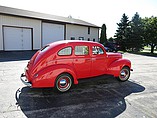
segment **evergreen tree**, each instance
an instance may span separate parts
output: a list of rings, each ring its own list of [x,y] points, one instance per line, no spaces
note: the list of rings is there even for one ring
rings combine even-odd
[[[116,42],[120,45],[121,49],[121,50],[126,51],[126,50],[128,46],[127,40],[129,39],[129,34],[128,36],[129,32],[129,28],[130,30],[129,26],[129,22],[128,18],[129,20],[128,16],[125,15],[125,12],[122,16],[121,21],[120,19],[120,23],[117,23],[118,27],[117,31],[116,29],[115,39],[116,37]]]
[[[112,43],[114,42],[114,39],[115,38],[111,37],[107,40]]]
[[[101,28],[101,30],[100,43],[103,44],[107,42],[107,40],[106,29],[107,29],[105,24],[103,24]]]
[[[133,51],[137,51],[141,50],[144,46],[143,38],[142,34],[143,36],[143,27],[141,19],[138,13],[136,11],[136,13],[133,17],[130,23],[131,28],[130,33],[129,42],[128,40],[129,46],[129,48]]]
[[[144,40],[146,45],[150,45],[151,47],[151,53],[154,53],[154,49],[157,45],[157,17],[153,17],[153,16],[149,18],[145,18],[143,19],[144,27],[144,33],[143,37],[144,35]]]

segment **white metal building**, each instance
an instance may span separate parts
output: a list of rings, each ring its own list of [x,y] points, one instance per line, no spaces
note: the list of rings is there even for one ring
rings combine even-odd
[[[90,23],[77,19],[63,17],[51,15],[40,13],[29,11],[18,9],[8,7],[0,6],[0,51],[4,51],[25,50],[35,50],[39,49],[45,45],[52,42],[60,40],[70,40],[68,39],[74,40],[76,39],[83,40],[98,41],[99,35],[99,27]]]

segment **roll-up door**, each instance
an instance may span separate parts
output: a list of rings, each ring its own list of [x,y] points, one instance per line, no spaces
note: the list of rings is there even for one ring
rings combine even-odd
[[[56,41],[63,40],[64,40],[64,25],[58,24],[46,23],[42,23],[42,46],[46,46],[45,45]]]
[[[4,50],[6,51],[21,50],[32,50],[32,32],[30,28],[26,28],[10,27],[3,27],[4,37]]]

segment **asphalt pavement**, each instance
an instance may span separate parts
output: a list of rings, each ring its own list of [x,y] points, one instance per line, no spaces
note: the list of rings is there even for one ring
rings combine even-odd
[[[131,60],[134,71],[132,72],[129,80],[125,82],[120,82],[114,78],[110,76],[103,76],[97,77],[91,81],[83,82],[77,85],[74,85],[68,92],[64,93],[56,93],[52,88],[44,89],[32,89],[24,85],[20,80],[20,74],[24,72],[24,69],[28,61],[35,52],[29,51],[24,51],[20,52],[0,52],[0,118],[26,118],[24,117],[32,118],[72,118],[115,118],[113,117],[121,118],[157,118],[157,57],[153,57],[137,55],[126,53],[122,56]]]

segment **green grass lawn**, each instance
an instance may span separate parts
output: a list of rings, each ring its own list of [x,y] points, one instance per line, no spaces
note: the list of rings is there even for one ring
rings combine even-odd
[[[145,49],[139,52],[129,52],[129,53],[141,55],[148,56],[157,57],[157,49],[155,48],[153,55],[151,52],[151,48],[149,47],[144,46],[146,47],[143,48]],[[123,53],[125,52],[119,51],[117,52]]]
[[[146,46],[143,48],[145,49],[140,52],[138,52],[139,54],[149,56],[153,56],[157,57],[157,49],[155,48],[153,55],[151,52],[151,48]]]
[[[141,55],[148,56],[157,57],[157,53],[151,54],[153,53],[142,51],[140,52],[132,52],[130,53]]]
[[[140,52],[149,52],[147,53],[151,52],[151,48],[146,46],[145,46],[143,51]],[[157,49],[155,47],[154,53],[157,53]]]

